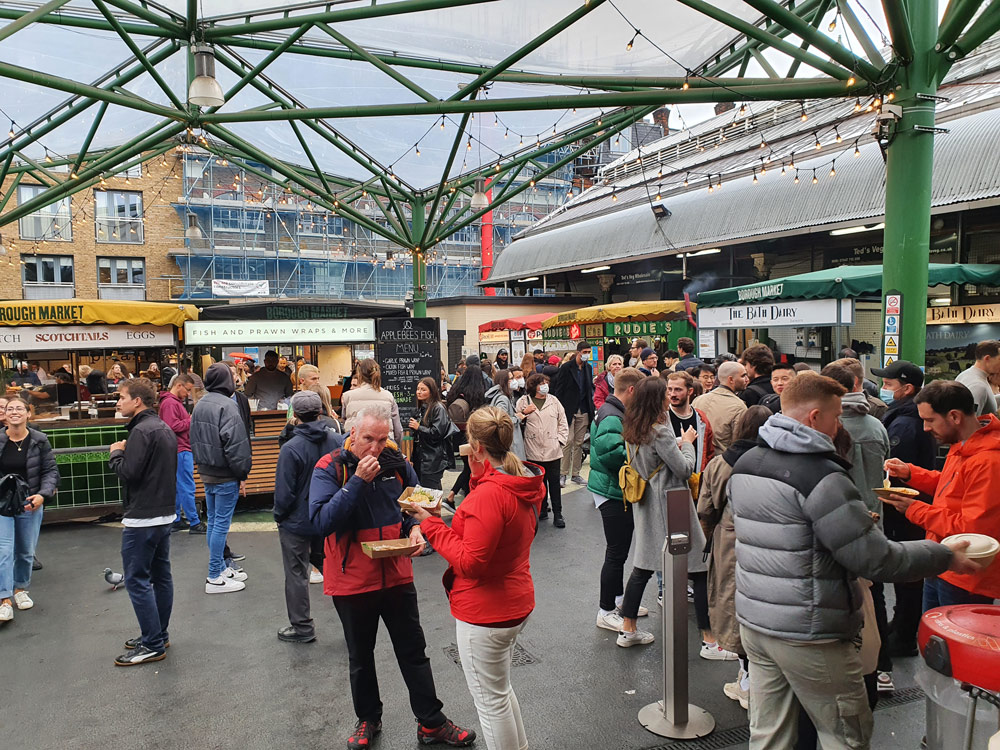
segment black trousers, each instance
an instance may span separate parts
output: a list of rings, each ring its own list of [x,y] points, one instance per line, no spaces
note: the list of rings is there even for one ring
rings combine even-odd
[[[546,499],[543,503],[542,510],[547,511],[550,503],[554,515],[561,516],[562,512],[560,478],[559,472],[560,470],[561,458],[550,461],[531,461],[543,469],[544,473],[544,478],[547,489],[547,495]]]
[[[284,591],[289,622],[299,635],[315,635],[314,623],[311,617],[309,588],[310,562],[312,539],[292,533],[279,526],[279,536],[284,574]]]
[[[360,720],[380,721],[382,712],[374,655],[379,619],[383,621],[389,634],[400,670],[407,687],[413,713],[424,726],[435,729],[447,721],[442,711],[443,705],[437,697],[429,659],[425,653],[426,643],[420,623],[416,591],[413,583],[356,595],[332,597],[342,623],[349,656],[351,688],[355,712]]]
[[[895,602],[891,629],[896,642],[906,645],[916,645],[918,627],[922,614],[922,603],[924,583],[922,579],[914,582],[894,583]]]
[[[467,495],[469,492],[469,486],[471,475],[471,470],[467,458],[462,456],[463,469],[453,486],[451,491],[457,495],[459,492],[463,492]]]
[[[694,606],[697,625],[700,630],[709,631],[711,630],[709,614],[707,587],[708,572],[696,572],[687,574],[692,583]]]
[[[873,582],[871,589],[873,600],[876,624],[881,641],[876,670],[890,672],[894,669],[889,650],[889,631],[884,589],[884,584],[880,582]]]
[[[627,618],[634,619],[638,617],[638,611],[645,588],[654,571],[634,567],[625,587],[624,598],[621,610],[622,616]]]
[[[605,559],[601,570],[600,581],[599,607],[606,611],[613,611],[616,606],[616,598],[624,593],[624,569],[634,530],[634,518],[630,508],[621,500],[610,499],[599,506],[606,543]]]
[[[420,472],[418,479],[421,486],[430,489],[442,489],[442,478],[444,471],[443,469],[436,472]]]

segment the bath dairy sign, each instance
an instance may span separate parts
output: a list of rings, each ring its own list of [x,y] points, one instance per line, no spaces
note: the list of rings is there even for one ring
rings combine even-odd
[[[837,306],[840,305],[840,324],[853,325],[853,300],[820,299],[816,300],[795,300],[722,307],[698,307],[698,328],[752,328],[814,326],[830,326],[838,324]],[[742,297],[743,291],[754,292],[768,287],[757,287],[740,291]],[[780,294],[780,290],[765,292],[768,296]],[[782,287],[780,283],[771,287]]]

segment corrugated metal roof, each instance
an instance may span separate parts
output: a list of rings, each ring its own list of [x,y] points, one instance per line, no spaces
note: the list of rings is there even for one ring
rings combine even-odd
[[[643,194],[642,204],[565,225],[553,230],[535,233],[514,242],[497,258],[489,281],[494,283],[559,271],[577,269],[729,243],[744,239],[881,216],[884,211],[884,165],[877,143],[865,144],[858,158],[852,156],[854,148],[845,141],[844,153],[837,159],[835,177],[828,176],[831,153],[795,157],[801,183],[795,185],[792,174],[779,175],[779,168],[772,169],[754,185],[750,176],[726,182],[711,194],[704,189],[663,197],[672,216],[656,221],[643,184],[629,189]],[[1000,130],[1000,109],[992,109],[949,122],[950,134],[936,136],[932,201],[935,207],[961,202],[980,201],[1000,196],[1000,151],[996,147],[996,135]],[[812,184],[814,167],[818,183]]]

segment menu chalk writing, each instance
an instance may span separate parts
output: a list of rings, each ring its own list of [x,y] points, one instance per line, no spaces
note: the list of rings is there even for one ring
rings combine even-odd
[[[385,318],[376,320],[376,357],[381,369],[382,387],[388,389],[394,396],[398,404],[401,418],[404,424],[417,412],[415,391],[421,378],[432,377],[437,383],[440,379],[440,356],[439,323],[437,318]]]

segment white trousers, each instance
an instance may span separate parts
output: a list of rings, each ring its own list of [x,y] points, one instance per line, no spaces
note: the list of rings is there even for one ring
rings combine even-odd
[[[525,623],[509,628],[487,628],[456,620],[456,638],[463,669],[480,720],[481,734],[489,750],[527,750],[528,746],[518,701],[510,683],[511,661],[516,640]]]

